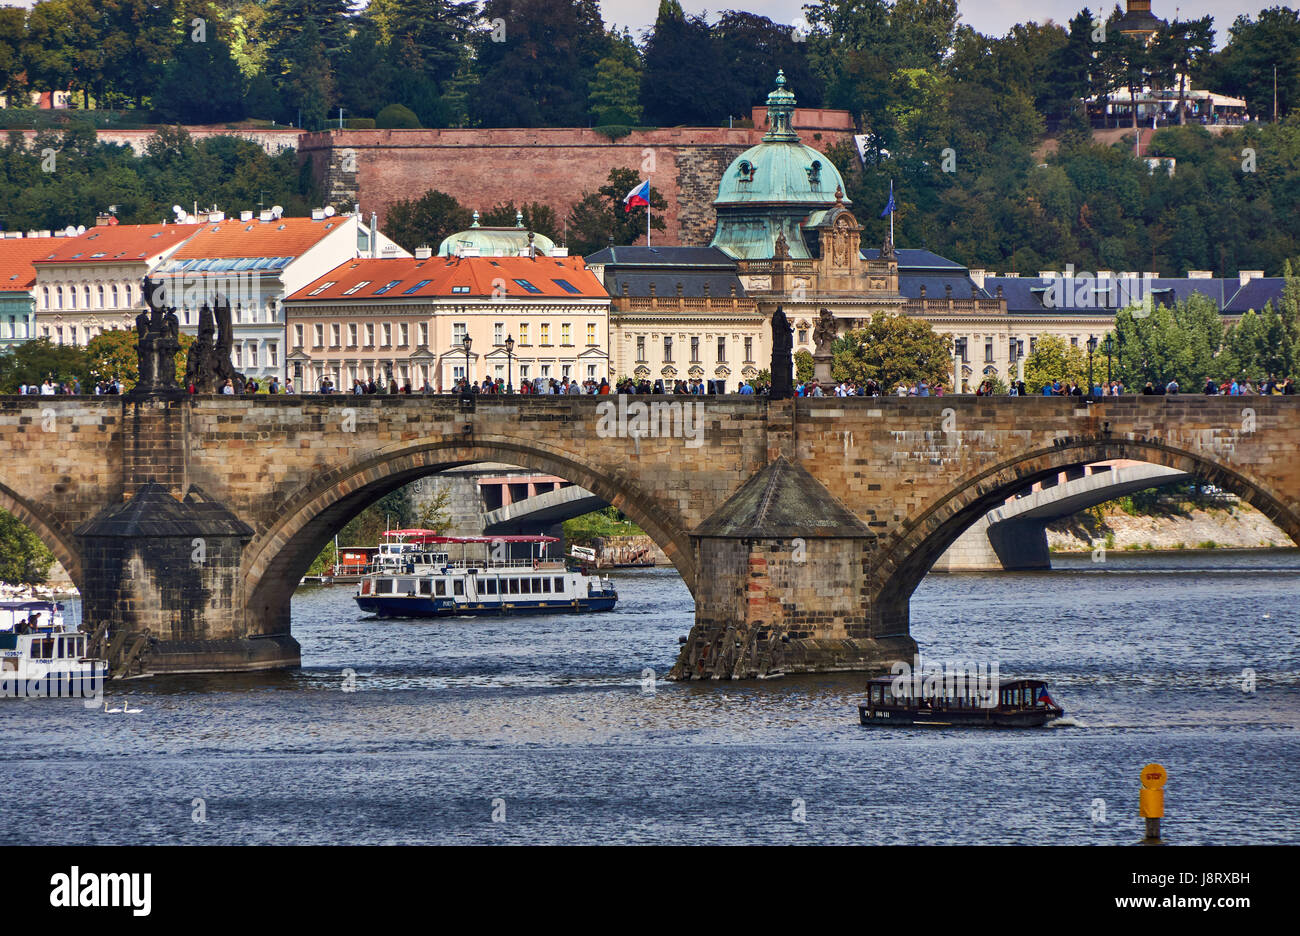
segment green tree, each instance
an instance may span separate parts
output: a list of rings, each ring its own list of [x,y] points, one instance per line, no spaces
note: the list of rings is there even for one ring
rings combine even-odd
[[[0,354],[0,392],[12,394],[18,392],[20,386],[40,385],[49,375],[56,383],[79,379],[84,381],[88,373],[89,359],[85,349],[80,346],[55,344],[47,338],[37,338],[16,345]]]
[[[1024,381],[1028,393],[1040,393],[1044,386],[1058,380],[1064,385],[1073,382],[1082,387],[1087,388],[1088,360],[1085,350],[1067,344],[1064,339],[1056,335],[1044,334],[1037,337],[1034,342],[1034,349],[1024,361]],[[1094,369],[1094,380],[1098,374]],[[1104,377],[1104,369],[1100,372]]]
[[[386,106],[377,114],[375,126],[379,129],[417,129],[421,127],[420,121],[416,114],[407,107],[397,102]]]
[[[487,21],[500,20],[505,23],[504,42],[489,32],[481,36],[476,48],[480,82],[470,102],[471,117],[483,127],[581,126],[586,122],[590,78],[597,62],[609,47],[596,0],[486,0],[482,15]]]
[[[846,332],[833,351],[832,375],[837,381],[850,380],[860,383],[874,379],[886,394],[901,384],[912,386],[922,379],[931,385],[950,384],[952,372],[952,335],[936,333],[929,322],[901,315],[876,313],[867,327]]]
[[[9,107],[26,107],[26,83],[24,74],[23,49],[26,38],[26,12],[20,8],[4,7],[0,9],[0,94],[7,96]]]
[[[238,66],[232,57],[229,46],[219,38],[210,36],[204,42],[182,41],[153,95],[154,110],[164,121],[189,124],[213,123],[239,120],[244,115],[245,83]]]
[[[1178,106],[1178,124],[1186,124],[1187,109],[1186,104],[1187,76],[1201,71],[1203,63],[1213,51],[1215,32],[1211,15],[1196,20],[1186,21],[1176,19],[1167,23],[1156,35],[1152,50],[1153,77],[1164,87],[1177,78],[1179,91]]]
[[[596,63],[589,87],[588,107],[597,125],[623,124],[633,125],[640,122],[642,111],[639,101],[641,78],[641,64],[639,54],[629,36],[610,36],[610,53]]]
[[[54,560],[53,554],[31,530],[10,513],[0,510],[0,583],[40,585],[45,582]]]
[[[678,0],[660,0],[657,19],[644,47],[644,72],[640,89],[640,102],[645,121],[653,126],[707,126],[719,124],[727,118],[727,103],[718,96],[718,89],[726,87],[727,77],[718,57],[708,23],[703,16],[685,14]]]
[[[385,217],[384,230],[387,235],[408,250],[413,250],[420,245],[427,245],[437,250],[442,240],[454,233],[468,228],[471,222],[470,212],[459,204],[454,197],[436,190],[430,190],[417,199],[397,201],[389,207]]]
[[[642,180],[635,169],[614,168],[608,175],[607,182],[594,193],[585,193],[571,211],[567,221],[568,243],[571,253],[586,255],[612,244],[620,246],[636,243],[645,233],[645,208],[637,208],[626,212],[623,202],[625,196]],[[663,230],[665,225],[661,214],[668,204],[652,184],[649,199],[652,211],[650,225],[653,230]]]
[[[1220,52],[1208,58],[1200,76],[1200,85],[1246,99],[1249,113],[1258,118],[1270,120],[1273,114],[1274,70],[1276,66],[1278,118],[1287,116],[1300,100],[1300,57],[1295,54],[1300,46],[1300,11],[1284,6],[1275,6],[1263,10],[1254,18],[1247,14],[1239,15],[1230,27],[1228,41]]]
[[[796,380],[801,383],[809,381],[813,378],[815,369],[815,363],[812,354],[805,349],[799,349],[794,355],[795,372]]]
[[[85,366],[84,375],[93,381],[117,377],[122,383],[124,391],[132,389],[139,380],[138,359],[138,333],[134,330],[119,329],[106,331],[92,338],[85,347]],[[179,337],[181,349],[174,360],[177,383],[183,385],[189,348],[196,340],[194,336],[183,333]]]

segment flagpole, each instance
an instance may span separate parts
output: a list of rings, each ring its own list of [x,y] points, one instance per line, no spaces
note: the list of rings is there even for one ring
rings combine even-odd
[[[651,208],[649,200],[649,191],[647,188],[647,248],[651,245],[650,239],[651,235]]]
[[[894,211],[895,211],[893,194],[894,196],[892,177],[891,180],[891,187],[890,202],[891,206],[890,215],[890,240],[892,246],[894,243]]]

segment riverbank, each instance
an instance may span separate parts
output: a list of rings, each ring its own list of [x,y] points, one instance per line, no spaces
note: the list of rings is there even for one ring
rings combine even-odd
[[[1240,549],[1260,550],[1294,548],[1296,544],[1260,512],[1243,503],[1220,506],[1171,505],[1140,514],[1131,514],[1114,505],[1106,505],[1100,510],[1086,511],[1050,524],[1047,531],[1049,549],[1054,553],[1090,552],[1099,545],[1114,551],[1168,551]]]

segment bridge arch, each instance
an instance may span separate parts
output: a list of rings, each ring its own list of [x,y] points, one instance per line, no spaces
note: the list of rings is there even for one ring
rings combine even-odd
[[[11,514],[35,533],[45,546],[51,550],[57,560],[63,567],[79,591],[82,587],[82,567],[80,553],[76,547],[70,532],[43,508],[18,494],[6,485],[0,483],[0,507]]]
[[[663,550],[693,593],[696,579],[694,558],[685,526],[661,507],[630,475],[609,472],[577,459],[573,454],[541,442],[508,437],[479,436],[419,439],[378,451],[365,458],[320,475],[290,494],[282,503],[272,524],[244,548],[246,605],[252,629],[288,633],[288,599],[312,561],[339,528],[384,494],[441,470],[477,462],[502,462],[557,475],[587,489],[615,506],[637,523]]]
[[[1028,451],[964,479],[945,496],[928,507],[880,547],[874,571],[875,593],[872,615],[881,633],[907,632],[909,598],[934,563],[962,533],[1015,492],[1069,468],[1094,462],[1123,459],[1147,462],[1181,471],[1235,494],[1260,511],[1300,546],[1300,517],[1281,492],[1205,453],[1190,452],[1153,439],[1105,438],[1062,439],[1050,447]]]

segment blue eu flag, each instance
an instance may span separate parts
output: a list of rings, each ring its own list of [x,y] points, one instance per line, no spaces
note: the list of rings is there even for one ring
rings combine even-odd
[[[895,202],[893,189],[891,182],[891,187],[888,202],[881,214],[880,217],[883,218],[892,214],[895,210]]]

